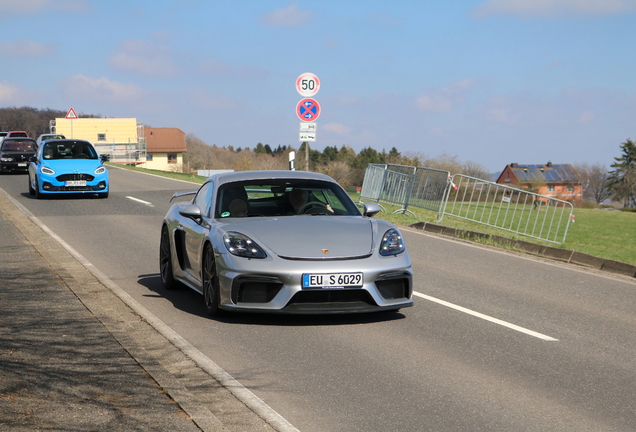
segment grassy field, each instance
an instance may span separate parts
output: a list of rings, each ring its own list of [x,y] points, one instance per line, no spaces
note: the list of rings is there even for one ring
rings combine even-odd
[[[461,229],[499,235],[513,239],[522,240],[544,245],[560,247],[585,253],[603,258],[614,260],[636,265],[636,213],[604,209],[574,209],[575,223],[570,223],[565,243],[558,245],[479,224],[452,217],[447,215],[439,224]],[[409,210],[415,214],[403,213],[393,214],[392,212],[400,208],[382,203],[384,211],[375,216],[398,225],[408,225],[419,222],[429,222],[436,223],[437,213],[432,211],[410,206]],[[206,178],[192,175],[139,168],[122,167],[167,177],[199,183],[203,183]],[[359,200],[359,195],[351,194],[355,201]]]

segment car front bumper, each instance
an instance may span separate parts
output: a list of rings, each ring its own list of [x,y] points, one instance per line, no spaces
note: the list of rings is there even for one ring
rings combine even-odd
[[[362,313],[395,310],[413,306],[412,295],[413,290],[412,273],[409,256],[405,253],[396,257],[374,257],[366,259],[337,261],[293,261],[276,258],[275,266],[267,260],[249,260],[249,270],[243,267],[248,260],[227,254],[217,255],[217,269],[219,277],[221,308],[231,311],[297,314],[329,314]],[[352,288],[302,288],[302,274],[329,273],[348,273],[351,272],[363,272],[363,286]]]

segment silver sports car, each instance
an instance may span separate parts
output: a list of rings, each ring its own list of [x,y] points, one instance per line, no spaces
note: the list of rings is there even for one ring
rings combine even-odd
[[[212,175],[197,191],[177,192],[175,196],[195,195],[191,201],[175,202],[165,217],[161,228],[160,271],[164,286],[169,289],[175,288],[179,282],[202,294],[207,312],[213,316],[222,311],[277,312],[282,313],[347,313],[395,310],[413,305],[411,262],[399,230],[392,223],[370,218],[381,210],[377,203],[364,203],[362,213],[346,192],[331,178],[323,174],[293,171],[242,171]]]

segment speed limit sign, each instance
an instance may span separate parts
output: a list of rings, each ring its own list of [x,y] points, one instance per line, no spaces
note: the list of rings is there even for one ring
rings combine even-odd
[[[306,97],[310,97],[316,94],[320,87],[320,82],[317,76],[312,73],[302,73],[298,78],[296,82],[296,86],[297,90],[302,96]]]

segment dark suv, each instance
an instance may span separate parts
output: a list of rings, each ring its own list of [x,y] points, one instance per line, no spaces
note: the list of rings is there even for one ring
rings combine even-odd
[[[35,140],[31,138],[13,137],[5,137],[0,143],[0,174],[7,172],[27,172],[30,158],[35,156],[37,151],[37,144]]]

